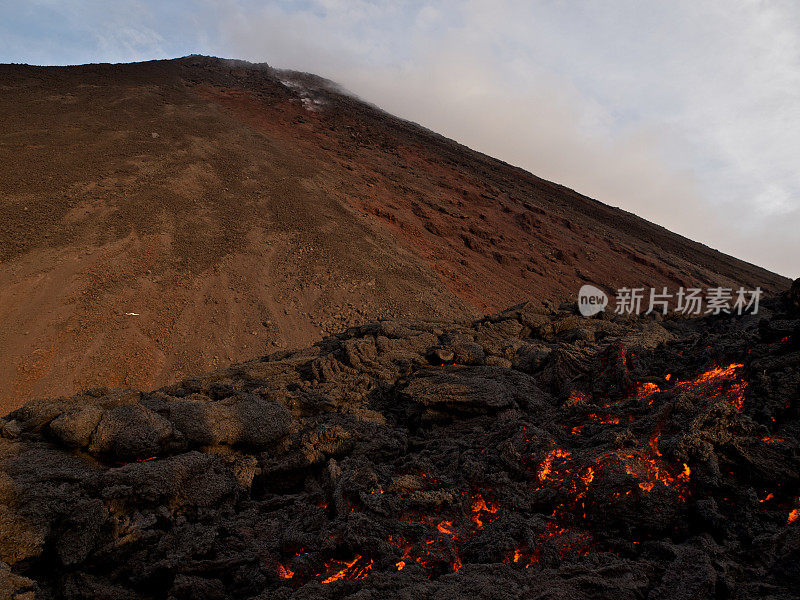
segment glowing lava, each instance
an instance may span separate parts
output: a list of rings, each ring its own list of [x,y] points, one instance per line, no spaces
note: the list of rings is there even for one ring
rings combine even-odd
[[[499,509],[499,506],[492,502],[487,503],[480,492],[474,494],[471,508],[472,512],[472,520],[478,528],[482,528],[484,525],[484,519],[486,519],[488,515],[496,513]]]
[[[676,382],[675,389],[684,390],[690,392],[707,396],[716,396],[726,400],[739,410],[743,407],[747,382],[738,379],[739,371],[745,366],[740,363],[733,363],[725,367],[721,366],[715,367],[705,372],[693,379],[682,382]]]
[[[568,458],[571,454],[559,448],[554,448],[548,452],[538,471],[538,477],[540,481],[545,481],[551,473],[554,459],[559,458]]]
[[[675,488],[683,498],[688,487],[691,470],[687,464],[683,463],[681,472],[673,475],[671,469],[664,465],[658,443],[660,433],[657,429],[651,437],[648,445],[649,453],[642,456],[637,456],[633,454],[627,454],[623,455],[627,474],[643,479],[638,485],[642,491],[647,493],[653,490],[656,483],[660,483],[667,487]]]
[[[761,437],[761,441],[768,444],[785,442],[784,438],[768,436],[766,436],[762,438]]]
[[[280,564],[278,564],[278,575],[283,579],[292,579],[295,575],[294,571],[287,568]]]
[[[567,404],[570,405],[574,405],[586,402],[590,399],[588,397],[585,393],[575,390],[571,390],[569,398]]]
[[[615,416],[601,416],[597,414],[593,413],[588,415],[588,418],[594,421],[604,424],[617,424],[620,422],[620,418]]]
[[[315,577],[325,576],[321,583],[325,584],[344,579],[353,580],[364,579],[373,566],[373,559],[366,560],[360,555],[356,555],[351,561],[347,561],[332,559],[324,564],[324,572],[311,575]],[[277,573],[280,578],[286,580],[291,580],[295,578],[296,574],[294,570],[282,564],[278,563],[277,568]],[[300,552],[296,555],[307,554],[307,552]]]
[[[326,570],[337,569],[334,573],[321,581],[321,583],[326,584],[343,579],[356,580],[365,578],[372,567],[373,562],[370,558],[368,562],[363,560],[361,555],[356,555],[352,561],[346,561],[332,560],[325,564]]]
[[[792,510],[788,515],[787,524],[790,524],[799,520],[800,518],[800,507],[799,507]],[[800,496],[796,500],[796,504],[800,505]]]
[[[653,400],[650,398],[653,394],[662,391],[657,384],[647,382],[637,383],[635,394],[635,399],[640,402],[648,399],[648,404],[652,405]]]
[[[454,537],[457,535],[453,530],[453,525],[452,521],[441,521],[437,526],[438,531],[444,534]]]
[[[578,460],[572,451],[557,446],[555,438],[540,463],[529,463],[529,485],[536,491],[548,486],[555,489],[559,500],[553,507],[546,528],[532,540],[507,554],[504,562],[526,568],[531,567],[548,553],[585,555],[593,541],[584,524],[592,517],[590,488],[603,477],[607,467],[621,468],[636,479],[629,482],[629,488],[614,493],[613,498],[625,498],[639,489],[644,494],[668,487],[675,492],[675,501],[680,502],[688,498],[691,469],[687,463],[669,464],[660,448],[661,429],[670,421],[665,421],[637,445],[609,449],[586,462]],[[469,503],[467,513],[444,515],[401,515],[400,521],[417,526],[401,535],[389,535],[388,541],[400,550],[392,562],[399,572],[415,564],[427,570],[431,576],[447,571],[456,572],[461,568],[460,545],[498,517],[502,504],[490,498],[496,494],[489,488],[471,492],[462,491]],[[726,366],[717,366],[689,380],[679,382],[672,374],[663,378],[674,385],[666,389],[723,399],[740,409],[743,404],[747,383],[738,377],[743,364],[735,363]],[[312,576],[322,583],[363,579],[373,567],[373,561],[357,555],[351,560],[328,560],[322,572]],[[616,411],[630,400],[652,405],[654,394],[665,392],[654,382],[637,382],[630,396],[606,405]],[[636,407],[628,414],[588,414],[587,418],[601,424],[611,425],[638,420]],[[593,399],[585,393],[572,391],[569,404],[591,403]],[[564,424],[566,434],[582,435],[584,424]],[[278,575],[283,579],[295,579],[295,572],[278,564]],[[440,486],[444,485],[430,474],[420,473],[428,485]],[[788,523],[800,520],[800,508],[796,508],[788,514]],[[782,438],[766,436],[761,439],[765,443],[778,443]],[[377,487],[370,491],[376,495],[384,494],[384,490]],[[420,535],[419,524],[429,528]],[[524,436],[525,444],[532,441]],[[771,500],[770,494],[762,502]]]

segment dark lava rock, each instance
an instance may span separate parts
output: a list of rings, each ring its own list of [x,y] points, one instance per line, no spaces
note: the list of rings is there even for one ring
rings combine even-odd
[[[104,456],[121,461],[126,461],[145,458],[161,453],[174,432],[169,421],[139,404],[111,408],[103,413],[91,436],[89,450],[91,454]],[[57,426],[56,430],[65,429]]]
[[[148,393],[96,389],[74,397],[33,401],[0,421],[0,597],[59,599],[409,599],[515,598],[696,599],[797,598],[800,585],[800,361],[796,284],[791,296],[765,302],[758,316],[688,319],[582,319],[572,309],[544,310],[526,304],[469,325],[388,321],[351,329],[306,350],[280,353]]]
[[[800,277],[793,282],[789,294],[789,302],[792,308],[796,311],[800,312]]]
[[[85,448],[89,446],[94,432],[103,417],[104,411],[99,406],[89,405],[87,406],[77,406],[62,413],[48,424],[50,431],[66,445],[72,447]]]
[[[186,398],[167,403],[168,418],[177,430],[183,434],[190,445],[216,445],[220,444],[235,445],[240,444],[245,447],[256,448],[268,446],[288,435],[292,417],[290,412],[283,405],[254,396],[240,397],[234,396],[218,401],[212,401],[198,393]]]
[[[434,348],[429,351],[428,356],[428,360],[435,365],[441,365],[451,363],[454,361],[455,355],[452,350],[444,348]]]
[[[509,369],[490,366],[468,367],[458,366],[453,368],[422,370],[416,373],[405,385],[400,387],[402,393],[412,401],[426,408],[433,408],[445,417],[461,413],[484,414],[494,413],[502,409],[525,407],[543,410],[548,406],[548,399],[538,388],[533,378],[525,374]]]

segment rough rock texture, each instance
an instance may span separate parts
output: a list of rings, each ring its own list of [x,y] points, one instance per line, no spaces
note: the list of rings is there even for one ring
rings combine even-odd
[[[526,304],[473,323],[384,321],[356,328],[303,351],[283,352],[148,393],[95,389],[73,397],[33,401],[0,421],[0,592],[4,598],[301,599],[347,598],[358,599],[706,599],[797,598],[800,585],[800,312],[790,294],[768,302],[759,315],[674,319],[599,317],[585,320],[566,308],[559,310]]]

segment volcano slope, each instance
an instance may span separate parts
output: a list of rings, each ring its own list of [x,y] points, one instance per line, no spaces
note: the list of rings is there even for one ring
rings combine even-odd
[[[20,406],[25,400],[102,385],[150,389],[279,349],[307,347],[329,333],[380,318],[474,318],[529,299],[572,300],[585,279],[607,288],[678,286],[784,289],[791,282],[464,147],[339,92],[329,81],[259,65],[202,57],[134,64],[55,67],[0,65],[0,347],[0,415]]]
[[[33,401],[1,421],[0,553],[3,597],[36,598],[319,599],[605,598],[610,599],[797,599],[800,570],[800,280],[791,294],[770,300],[758,315],[673,319],[601,316],[586,320],[568,309],[548,310],[527,303],[472,323],[388,320],[349,329],[306,350],[285,351],[147,393],[96,389],[74,397]]]

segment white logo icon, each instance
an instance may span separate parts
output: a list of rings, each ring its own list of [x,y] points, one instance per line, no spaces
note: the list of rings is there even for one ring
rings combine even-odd
[[[601,290],[594,286],[586,284],[582,286],[579,291],[578,300],[578,306],[580,314],[586,317],[590,317],[603,311],[608,304],[608,296]]]

